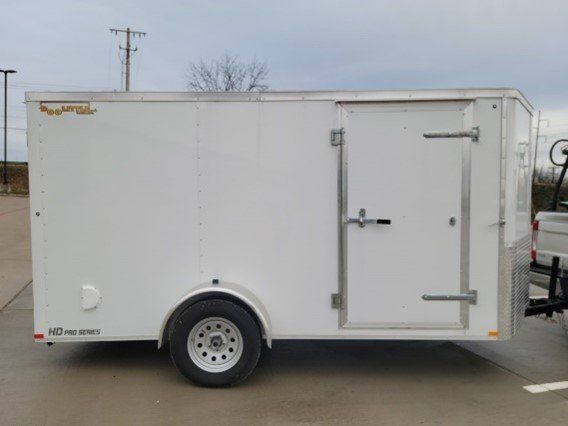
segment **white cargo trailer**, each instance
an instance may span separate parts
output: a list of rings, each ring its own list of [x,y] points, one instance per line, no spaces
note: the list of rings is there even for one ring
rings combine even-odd
[[[169,344],[174,363],[186,377],[206,385],[226,385],[245,378],[256,365],[263,338],[269,347],[275,339],[400,339],[507,340],[516,330],[528,299],[528,271],[530,259],[531,139],[532,105],[515,89],[462,89],[448,90],[233,93],[27,93],[35,318],[35,340],[42,342],[136,340],[157,340],[159,346]]]

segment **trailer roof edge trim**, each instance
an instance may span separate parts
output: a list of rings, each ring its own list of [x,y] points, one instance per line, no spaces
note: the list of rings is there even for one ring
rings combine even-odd
[[[280,91],[258,92],[108,92],[40,92],[34,91],[26,93],[26,102],[114,102],[136,102],[141,101],[168,102],[201,101],[205,102],[224,101],[261,102],[268,101],[324,101],[347,102],[377,102],[400,101],[453,100],[463,100],[467,99],[504,97],[518,99],[529,111],[533,112],[533,107],[519,90],[512,88],[473,88],[471,89],[431,89],[409,90],[341,90],[319,91]]]

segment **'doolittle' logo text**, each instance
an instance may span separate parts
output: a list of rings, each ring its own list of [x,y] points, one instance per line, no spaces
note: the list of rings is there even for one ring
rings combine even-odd
[[[49,106],[45,104],[40,104],[40,111],[45,113],[49,116],[59,116],[65,113],[73,113],[79,115],[89,115],[93,114],[98,111],[91,108],[89,103],[81,103],[79,104],[68,104],[54,105],[50,104]]]

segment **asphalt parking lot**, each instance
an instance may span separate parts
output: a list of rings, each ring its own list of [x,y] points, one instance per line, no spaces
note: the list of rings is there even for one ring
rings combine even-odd
[[[28,198],[18,197],[0,196],[0,310],[19,293],[32,280],[30,245],[29,206]]]
[[[0,424],[169,424],[173,423],[210,424],[346,424],[516,424],[562,425],[568,422],[568,388],[531,394],[524,386],[568,380],[568,336],[557,323],[537,318],[527,319],[520,333],[512,341],[472,343],[393,341],[372,342],[280,341],[263,354],[259,366],[248,380],[235,388],[221,389],[199,388],[184,380],[171,364],[166,348],[158,351],[154,342],[96,343],[60,343],[50,347],[33,342],[33,310],[30,267],[27,198],[0,197],[0,307],[4,306],[0,313]]]

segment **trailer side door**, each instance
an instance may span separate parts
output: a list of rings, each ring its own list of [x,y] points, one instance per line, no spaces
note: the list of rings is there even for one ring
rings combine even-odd
[[[428,297],[446,296],[459,298],[468,294],[469,206],[470,137],[425,139],[424,133],[437,130],[459,132],[471,131],[472,102],[468,101],[447,101],[441,102],[384,103],[380,104],[344,104],[342,110],[345,144],[342,149],[344,171],[342,228],[344,257],[342,326],[364,328],[466,328],[469,301],[431,301]]]

